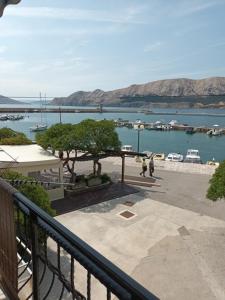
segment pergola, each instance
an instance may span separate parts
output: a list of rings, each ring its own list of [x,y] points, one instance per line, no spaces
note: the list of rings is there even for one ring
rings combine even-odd
[[[94,160],[99,159],[97,160],[103,159],[109,157],[121,157],[122,161],[121,172],[121,182],[124,183],[125,167],[125,160],[126,156],[148,157],[149,156],[145,153],[134,152],[129,151],[125,151],[117,150],[119,151],[113,150],[106,150],[102,153],[100,153],[97,155],[98,156],[87,153],[82,154],[81,156],[75,157],[70,158],[70,161],[80,161],[78,162]],[[65,158],[66,159],[61,159],[64,161],[68,160]]]

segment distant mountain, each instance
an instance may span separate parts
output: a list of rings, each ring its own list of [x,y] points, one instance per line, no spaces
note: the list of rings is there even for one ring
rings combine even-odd
[[[0,104],[24,104],[22,102],[18,101],[15,100],[4,96],[0,95]]]
[[[107,106],[144,106],[149,105],[163,107],[179,107],[177,106],[187,107],[224,106],[225,108],[225,77],[214,77],[205,79],[197,80],[187,79],[183,78],[179,79],[172,79],[155,81],[144,84],[134,85],[124,88],[106,92],[102,90],[98,89],[92,92],[78,91],[67,97],[61,98],[56,98],[52,100],[51,104],[58,105],[97,105],[101,103]]]

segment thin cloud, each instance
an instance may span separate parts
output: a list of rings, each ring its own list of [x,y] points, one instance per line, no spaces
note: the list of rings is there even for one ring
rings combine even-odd
[[[137,16],[143,11],[137,7],[132,9],[130,8],[126,10],[119,12],[118,11],[112,12],[96,10],[72,9],[57,8],[43,7],[18,7],[8,10],[7,16],[19,17],[40,18],[56,19],[67,20],[88,21],[97,22],[118,23],[122,23],[141,24],[146,23],[140,18]]]
[[[161,42],[154,42],[156,43],[146,45],[145,49],[144,47],[144,52],[150,52],[158,49],[164,44]]]
[[[2,54],[6,52],[7,48],[6,46],[0,46],[0,54]]]
[[[201,1],[191,0],[193,1],[188,1],[180,2],[180,5],[178,5],[173,15],[176,16],[183,17],[181,16],[186,16],[198,13],[204,11],[213,7],[221,4],[223,2],[219,0],[218,1],[214,0],[215,1]]]

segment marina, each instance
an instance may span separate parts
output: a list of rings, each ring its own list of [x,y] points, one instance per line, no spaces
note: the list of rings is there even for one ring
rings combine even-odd
[[[225,134],[217,136],[206,134],[208,129],[225,129],[225,117],[220,117],[225,114],[225,110],[217,109],[207,109],[209,110],[193,109],[179,110],[180,116],[172,109],[159,109],[155,110],[155,114],[147,114],[134,109],[130,112],[130,108],[125,109],[129,112],[124,112],[123,108],[117,107],[112,108],[113,112],[93,112],[93,107],[69,107],[66,109],[74,111],[84,109],[88,110],[91,109],[91,113],[83,113],[65,112],[56,107],[47,105],[45,109],[40,110],[40,104],[26,104],[16,108],[16,110],[21,110],[21,112],[12,112],[15,108],[10,106],[11,112],[7,113],[5,112],[0,115],[23,115],[23,119],[15,121],[9,119],[5,120],[0,120],[0,128],[7,127],[25,133],[27,137],[34,141],[36,132],[29,129],[40,123],[41,117],[40,113],[44,111],[43,118],[44,123],[48,128],[52,125],[58,123],[78,123],[87,118],[98,120],[108,119],[109,120],[127,120],[127,122],[134,123],[139,122],[135,125],[148,124],[158,124],[158,129],[145,128],[149,126],[144,126],[143,130],[136,130],[132,127],[129,128],[125,126],[117,127],[116,130],[123,145],[131,145],[135,152],[138,148],[138,133],[139,135],[139,152],[147,151],[157,153],[164,153],[165,157],[170,153],[179,153],[185,157],[188,149],[198,149],[201,156],[201,160],[205,163],[212,160],[221,161],[225,159]],[[167,130],[160,129],[161,124],[167,124]],[[10,110],[3,105],[0,105],[1,110]],[[56,110],[54,114],[47,111],[53,108]],[[26,111],[28,108],[34,112],[30,113]],[[173,129],[168,130],[172,125]]]
[[[217,136],[224,135],[225,133],[225,128],[215,128],[215,124],[212,128],[205,126],[194,127],[190,125],[186,124],[180,124],[175,120],[173,120],[168,123],[163,123],[162,121],[150,122],[141,121],[141,120],[132,121],[120,119],[114,120],[114,121],[117,127],[125,127],[131,129],[144,129],[148,130],[167,131],[171,130],[178,131],[184,131],[188,134],[201,133],[205,133],[209,135],[210,136]]]

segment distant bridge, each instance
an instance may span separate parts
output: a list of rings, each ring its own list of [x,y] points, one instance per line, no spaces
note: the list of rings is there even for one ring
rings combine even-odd
[[[41,96],[6,96],[9,98],[14,99],[12,98],[16,99],[14,98],[19,99],[40,99],[40,97]],[[50,99],[60,97],[58,96],[42,96],[41,98],[43,98]]]

